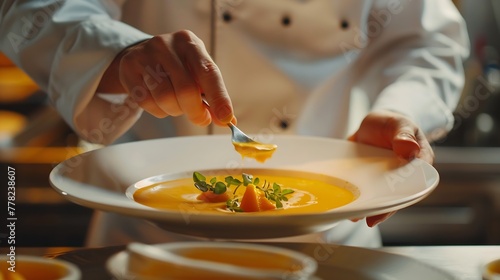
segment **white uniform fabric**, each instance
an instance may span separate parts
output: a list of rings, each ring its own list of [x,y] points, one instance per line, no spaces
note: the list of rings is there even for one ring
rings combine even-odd
[[[356,130],[364,116],[371,110],[390,110],[406,114],[428,134],[447,132],[453,125],[452,111],[457,104],[463,83],[462,61],[468,54],[469,44],[463,20],[450,0],[354,0],[350,1],[258,0],[197,0],[147,1],[71,0],[22,1],[4,0],[1,5],[0,49],[28,73],[50,95],[50,100],[76,132],[88,141],[109,144],[128,131],[153,137],[206,134],[208,129],[194,126],[182,117],[159,120],[146,116],[140,119],[141,109],[135,104],[123,103],[123,98],[108,99],[95,92],[101,76],[116,54],[125,47],[158,34],[188,29],[198,35],[210,49],[222,73],[233,102],[239,127],[263,141],[272,142],[273,135],[285,133],[344,138]],[[328,242],[367,246],[375,246],[360,236],[377,236],[377,232],[360,223],[343,222],[334,229],[340,233],[323,235]],[[134,223],[122,217],[113,220],[117,225],[109,225],[105,235],[95,233],[94,245],[124,242],[129,237],[148,239],[143,233],[132,230]],[[114,238],[111,232],[126,233],[115,229],[124,226],[129,229],[130,236]],[[226,128],[213,127],[213,133],[228,133]],[[355,235],[353,227],[366,232]],[[215,24],[211,26],[211,16],[215,14]],[[164,131],[156,127],[170,127]]]

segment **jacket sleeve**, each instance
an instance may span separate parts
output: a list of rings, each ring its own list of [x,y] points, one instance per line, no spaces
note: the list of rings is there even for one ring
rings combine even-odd
[[[450,0],[407,0],[401,1],[377,0],[372,7],[366,28],[359,38],[364,38],[366,45],[361,48],[358,64],[359,76],[359,87],[369,94],[373,105],[371,110],[390,110],[405,114],[418,124],[431,140],[441,137],[453,127],[453,117],[452,113],[458,102],[464,82],[463,62],[469,53],[469,43],[464,21]]]
[[[0,5],[0,50],[35,80],[40,87],[49,95],[50,100],[66,121],[82,138],[95,143],[108,144],[125,132],[139,116],[142,111],[136,104],[126,103],[124,98],[115,101],[101,97],[95,92],[101,77],[116,55],[127,46],[152,37],[112,18],[119,14],[119,8],[111,1],[87,0],[66,0],[24,1],[4,0]]]

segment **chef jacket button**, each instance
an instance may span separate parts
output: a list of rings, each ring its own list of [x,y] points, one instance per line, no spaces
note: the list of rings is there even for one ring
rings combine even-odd
[[[344,30],[349,28],[349,22],[347,20],[343,19],[342,21],[341,19],[341,23],[340,25],[343,30],[344,28]]]
[[[225,22],[229,22],[232,21],[233,17],[232,16],[229,12],[225,11],[224,13],[223,11],[222,17]]]
[[[287,15],[285,15],[282,19],[282,25],[285,26],[289,26],[291,23],[291,18]]]
[[[279,123],[280,128],[282,128],[284,130],[288,128],[289,126],[290,125],[288,120],[280,120]]]

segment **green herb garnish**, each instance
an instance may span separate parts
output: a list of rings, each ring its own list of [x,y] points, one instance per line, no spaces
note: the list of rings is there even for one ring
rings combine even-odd
[[[205,176],[198,172],[194,172],[193,175],[194,186],[199,190],[203,192],[211,191],[216,194],[223,194],[233,185],[235,188],[232,195],[235,195],[237,190],[241,185],[245,186],[252,184],[262,191],[267,199],[275,202],[276,208],[283,208],[283,204],[282,201],[288,201],[287,195],[295,192],[291,189],[282,189],[282,185],[275,183],[271,184],[266,181],[264,182],[263,186],[258,186],[260,179],[249,174],[243,173],[242,176],[242,181],[231,176],[225,177],[224,182],[217,181],[216,177],[212,177],[208,183]],[[241,211],[239,198],[236,197],[225,202],[228,210],[236,212],[243,212]]]
[[[265,196],[267,199],[275,202],[277,208],[283,208],[282,200],[283,201],[288,201],[288,198],[285,196],[294,192],[292,189],[282,189],[280,184],[274,183],[272,184],[272,188],[270,183],[266,182],[263,183],[265,184],[261,187],[256,187],[259,189],[263,192],[264,192]]]
[[[230,199],[227,201],[226,202],[226,208],[231,211],[234,212],[244,212],[240,207],[240,202],[238,198],[234,198],[236,199]]]
[[[211,191],[216,194],[222,194],[226,192],[227,188],[227,186],[222,182],[217,182],[216,178],[214,177],[213,177],[208,184],[206,181],[206,177],[200,173],[198,172],[194,172],[193,175],[194,186],[199,190],[203,192]]]

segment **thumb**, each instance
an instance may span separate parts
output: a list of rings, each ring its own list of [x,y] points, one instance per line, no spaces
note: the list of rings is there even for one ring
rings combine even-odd
[[[420,146],[417,141],[416,137],[411,129],[404,127],[399,129],[396,133],[392,141],[392,147],[394,152],[399,156],[406,159],[412,159],[416,157],[420,152]]]

